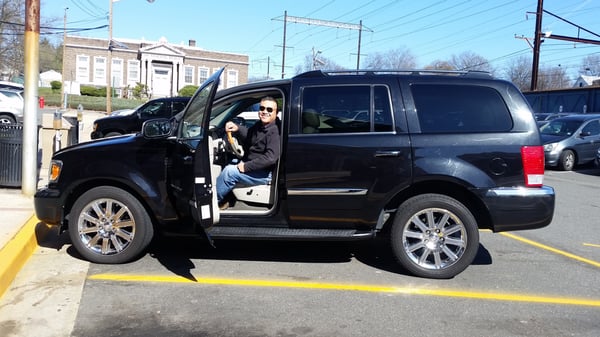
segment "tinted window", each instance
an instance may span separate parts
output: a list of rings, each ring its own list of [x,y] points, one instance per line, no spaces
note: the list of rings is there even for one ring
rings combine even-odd
[[[594,136],[600,134],[600,121],[596,120],[592,120],[594,121],[590,121],[582,130],[582,134],[583,133],[590,136]]]
[[[540,131],[543,134],[561,136],[570,136],[581,126],[582,122],[575,120],[571,120],[555,119],[541,128]]]
[[[185,102],[181,102],[175,101],[173,102],[172,111],[173,109],[172,114],[174,115],[178,113],[184,109],[187,103]]]
[[[479,86],[456,85],[412,84],[411,89],[415,103],[421,129],[423,133],[441,133],[498,132],[509,131],[512,127],[512,120],[510,114],[500,94],[492,88]]]
[[[306,134],[311,133],[348,133],[382,131],[393,131],[393,123],[388,89],[384,86],[333,86],[329,87],[308,87],[303,89],[302,108],[301,132]]]
[[[170,114],[169,109],[166,102],[162,101],[154,101],[149,103],[149,104],[142,108],[141,112],[142,116],[146,116],[151,118],[166,117],[170,117]]]

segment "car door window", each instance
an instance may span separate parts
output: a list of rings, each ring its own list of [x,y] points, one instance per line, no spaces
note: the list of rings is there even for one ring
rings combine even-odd
[[[307,87],[303,89],[303,96],[300,132],[304,134],[321,133],[357,133],[389,131],[393,131],[393,123],[388,87],[381,85],[375,86],[364,85],[356,86]]]
[[[181,111],[185,108],[186,104],[185,102],[173,102],[172,109],[172,115],[175,115]]]
[[[596,120],[590,122],[582,129],[582,133],[588,136],[596,136],[600,134],[600,121]]]
[[[152,102],[143,108],[141,112],[142,117],[150,118],[169,117],[169,112],[165,102],[163,101],[160,101],[156,102]]]

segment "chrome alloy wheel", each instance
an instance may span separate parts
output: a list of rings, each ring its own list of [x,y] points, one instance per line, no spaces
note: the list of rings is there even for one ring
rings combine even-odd
[[[94,200],[86,205],[80,214],[77,221],[77,228],[80,241],[88,250],[97,254],[106,255],[112,255],[120,253],[129,247],[134,238],[136,229],[136,222],[132,213],[127,206],[116,200],[108,198]]]
[[[444,269],[452,265],[461,258],[464,253],[467,246],[467,235],[466,228],[458,217],[447,209],[437,208],[426,208],[413,215],[405,225],[402,234],[402,243],[405,253],[410,260],[422,268],[430,270]]]

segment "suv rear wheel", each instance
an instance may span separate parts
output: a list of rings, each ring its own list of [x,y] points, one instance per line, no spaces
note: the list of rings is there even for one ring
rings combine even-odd
[[[131,194],[118,188],[107,186],[93,188],[80,196],[75,203],[70,214],[69,233],[73,245],[82,256],[90,261],[97,263],[117,264],[130,261],[142,254],[150,242],[153,236],[153,228],[150,218],[141,203]]]
[[[478,250],[479,242],[479,234],[477,224],[473,215],[462,203],[448,196],[437,194],[422,194],[409,199],[400,206],[396,214],[391,232],[392,248],[397,259],[403,267],[413,274],[422,277],[441,279],[454,277],[470,265],[474,259]]]

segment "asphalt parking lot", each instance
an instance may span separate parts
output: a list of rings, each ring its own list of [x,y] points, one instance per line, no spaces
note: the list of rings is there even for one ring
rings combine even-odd
[[[590,167],[571,172],[547,171],[546,183],[557,190],[557,205],[554,220],[550,226],[539,230],[504,233],[481,232],[481,245],[475,263],[452,280],[430,280],[410,276],[396,265],[382,242],[324,243],[241,241],[217,242],[215,249],[200,240],[167,238],[154,245],[149,253],[136,262],[122,265],[96,265],[80,260],[64,235],[48,239],[28,263],[0,302],[0,335],[8,336],[371,336],[598,336],[600,329],[600,232],[599,207],[600,170]]]

